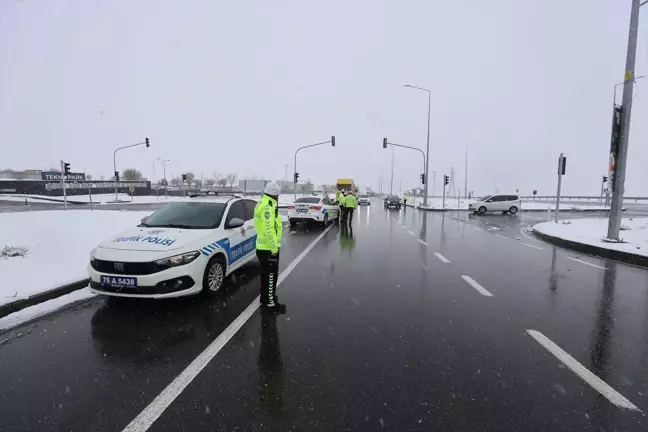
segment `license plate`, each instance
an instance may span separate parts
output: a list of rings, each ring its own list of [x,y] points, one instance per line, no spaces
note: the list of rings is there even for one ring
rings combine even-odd
[[[137,278],[131,277],[123,277],[100,275],[100,281],[101,285],[105,285],[110,286],[116,288],[122,288],[137,287]]]
[[[296,213],[307,213],[308,211],[308,209],[298,209],[300,208],[296,209]]]

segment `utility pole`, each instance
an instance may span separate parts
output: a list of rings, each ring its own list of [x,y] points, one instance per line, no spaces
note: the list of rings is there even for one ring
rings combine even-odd
[[[562,177],[565,173],[566,169],[566,157],[565,159],[562,152],[559,157],[558,166],[558,178],[557,191],[555,211],[555,223],[558,223],[559,215],[560,200],[561,190],[561,185]]]
[[[432,176],[433,184],[433,191],[432,195],[435,196],[436,190],[436,171],[433,171],[433,178]]]
[[[464,198],[467,198],[468,190],[467,186],[468,176],[468,146],[466,143],[465,156],[465,170],[464,189]]]
[[[392,153],[391,170],[391,174],[390,191],[390,195],[393,195],[393,188],[394,170],[394,156],[395,154],[394,147],[392,147]]]
[[[621,133],[617,155],[612,148],[610,156],[610,164],[614,169],[611,174],[612,192],[613,192],[608,225],[607,239],[616,242],[621,241],[619,236],[624,193],[626,168],[630,127],[635,64],[639,15],[639,11],[641,4],[640,0],[632,0],[631,7],[629,35],[628,40],[621,112]]]

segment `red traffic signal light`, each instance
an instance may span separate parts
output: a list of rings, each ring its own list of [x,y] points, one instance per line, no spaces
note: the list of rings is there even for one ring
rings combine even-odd
[[[383,138],[383,148],[387,148],[387,138]]]
[[[299,173],[294,173],[294,182],[296,185],[297,181],[298,183]]]
[[[423,172],[421,175],[420,173],[421,183],[424,184],[425,184],[425,175]]]
[[[335,136],[331,136],[331,143],[332,147],[335,147]]]
[[[148,137],[146,138],[145,139],[145,143],[147,148],[150,147],[150,141]]]
[[[444,185],[448,185],[449,183],[449,177],[448,175],[444,175]]]
[[[114,172],[115,181],[119,181],[120,179],[120,173],[117,171]]]

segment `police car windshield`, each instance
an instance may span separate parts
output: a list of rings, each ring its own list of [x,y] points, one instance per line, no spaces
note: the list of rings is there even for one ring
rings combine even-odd
[[[320,202],[320,198],[318,197],[304,197],[302,198],[297,198],[295,201],[295,203],[304,203],[315,204]]]
[[[170,203],[152,214],[142,225],[148,227],[168,227],[192,229],[210,229],[218,227],[221,222],[226,205],[222,203],[190,202],[180,202],[178,203]]]

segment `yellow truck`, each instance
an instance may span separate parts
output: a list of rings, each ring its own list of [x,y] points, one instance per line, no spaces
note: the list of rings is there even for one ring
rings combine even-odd
[[[337,180],[336,187],[337,192],[348,191],[355,193],[357,193],[357,189],[352,179],[347,179],[341,178]]]

